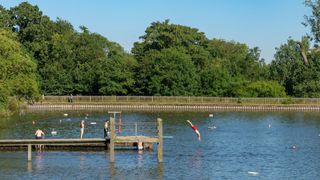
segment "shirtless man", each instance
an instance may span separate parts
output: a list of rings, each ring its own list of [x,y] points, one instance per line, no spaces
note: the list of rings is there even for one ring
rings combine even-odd
[[[43,139],[44,134],[45,135],[43,131],[39,129],[35,132],[35,139]],[[43,145],[37,145],[37,147],[39,150],[40,152],[41,150]]]
[[[190,122],[190,120],[187,120],[188,124],[189,123],[191,127],[197,135],[198,136],[198,140],[201,141],[201,136],[199,131],[198,131],[197,127]]]

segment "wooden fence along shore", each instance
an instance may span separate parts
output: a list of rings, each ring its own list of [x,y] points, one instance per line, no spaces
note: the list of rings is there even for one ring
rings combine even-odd
[[[320,111],[320,106],[274,106],[270,105],[266,106],[262,105],[249,105],[251,106],[245,105],[241,106],[219,105],[51,105],[46,104],[46,105],[28,105],[28,111],[51,110],[106,110],[111,111],[115,110],[120,111],[202,111],[206,112],[211,111]]]
[[[43,96],[40,101],[26,107],[29,111],[50,110],[107,110],[140,111],[320,111],[320,98],[232,98],[210,97],[189,97],[161,96]]]

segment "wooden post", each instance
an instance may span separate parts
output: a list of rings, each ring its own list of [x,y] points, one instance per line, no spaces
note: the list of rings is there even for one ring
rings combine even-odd
[[[32,149],[31,146],[32,148],[31,144],[28,144],[28,161],[31,161],[32,159]]]
[[[115,131],[115,119],[112,117],[110,117],[110,147],[109,145],[110,149],[110,162],[114,163],[113,162],[115,161],[114,148]]]
[[[158,126],[158,139],[159,137],[158,142],[158,162],[161,162],[162,164],[163,160],[163,132],[162,123],[162,119],[158,118],[157,120]]]

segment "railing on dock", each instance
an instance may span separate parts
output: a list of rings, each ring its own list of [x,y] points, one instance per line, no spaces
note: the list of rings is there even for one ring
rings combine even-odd
[[[157,120],[157,124],[150,122],[139,122],[140,126],[138,126],[138,122],[130,122],[122,123],[121,125],[121,131],[116,131],[116,127],[120,127],[118,124],[116,124],[115,120],[112,116],[110,119],[110,146],[109,144],[110,152],[110,162],[114,162],[115,160],[115,155],[114,151],[115,147],[115,144],[132,142],[137,144],[138,147],[141,142],[141,145],[145,148],[150,148],[150,144],[154,143],[158,144],[157,148],[158,154],[158,162],[162,162],[163,140],[162,119],[158,118]],[[138,127],[142,129],[138,131]],[[144,133],[146,134],[141,134]]]

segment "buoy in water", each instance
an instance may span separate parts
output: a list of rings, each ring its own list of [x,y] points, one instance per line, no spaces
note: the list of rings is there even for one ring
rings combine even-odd
[[[57,135],[57,131],[54,130],[50,133],[53,135]]]
[[[96,123],[97,122],[92,122],[89,124],[95,125]]]
[[[68,114],[64,114],[64,116],[68,116]]]
[[[249,170],[248,174],[255,176],[259,174],[258,172],[250,171]]]
[[[268,127],[271,128],[271,124],[269,124]]]
[[[213,114],[209,114],[209,117],[213,117]]]
[[[291,146],[292,149],[296,149],[297,147],[295,144]]]
[[[216,129],[216,126],[209,126],[208,129]]]

